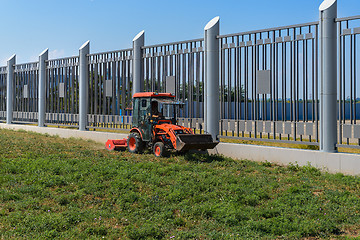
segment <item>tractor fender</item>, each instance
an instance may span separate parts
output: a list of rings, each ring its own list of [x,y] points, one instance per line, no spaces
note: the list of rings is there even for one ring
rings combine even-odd
[[[138,133],[139,134],[141,139],[143,139],[142,132],[139,128],[132,128],[130,131],[130,133]]]

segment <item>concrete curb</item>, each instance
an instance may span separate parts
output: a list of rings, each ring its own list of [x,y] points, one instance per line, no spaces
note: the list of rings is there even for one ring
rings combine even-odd
[[[360,175],[360,157],[358,154],[336,153],[329,153],[312,150],[286,148],[263,146],[228,143],[221,143],[213,150],[208,153],[219,154],[236,159],[245,159],[262,162],[267,161],[279,164],[288,165],[291,163],[295,163],[300,166],[304,166],[309,164],[312,166],[331,173],[342,173],[352,175]]]
[[[118,139],[127,138],[128,134],[115,133],[107,132],[85,131],[81,131],[74,129],[55,128],[47,127],[41,127],[29,125],[10,124],[6,124],[0,123],[0,128],[3,128],[17,130],[23,130],[35,132],[44,134],[46,133],[50,135],[58,135],[59,137],[66,138],[70,138],[70,137],[86,139],[93,140],[100,143],[103,143],[105,147],[105,142],[109,139]]]

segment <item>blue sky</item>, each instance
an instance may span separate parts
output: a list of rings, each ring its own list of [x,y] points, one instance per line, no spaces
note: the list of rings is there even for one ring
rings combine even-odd
[[[215,16],[220,16],[221,25],[220,30],[221,34],[225,34],[314,21],[318,21],[318,8],[323,0],[260,0],[256,1],[246,0],[184,0],[180,1],[160,0],[138,0],[134,1],[114,0],[0,0],[1,6],[0,20],[1,24],[0,50],[0,66],[5,65],[8,58],[13,54],[17,54],[17,64],[37,60],[39,55],[45,48],[49,48],[51,58],[71,56],[77,55],[79,47],[86,41],[91,40],[91,53],[129,48],[132,46],[132,39],[140,30],[145,30],[145,45],[185,40],[202,37],[204,25]],[[360,15],[360,0],[338,0],[338,17]]]

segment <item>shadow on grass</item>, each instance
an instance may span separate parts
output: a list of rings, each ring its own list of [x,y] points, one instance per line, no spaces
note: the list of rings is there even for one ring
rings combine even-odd
[[[184,159],[187,161],[196,162],[208,163],[215,162],[222,162],[226,160],[227,159],[223,156],[219,155],[210,155],[207,153],[201,152],[198,152],[194,153],[187,153],[184,155]]]

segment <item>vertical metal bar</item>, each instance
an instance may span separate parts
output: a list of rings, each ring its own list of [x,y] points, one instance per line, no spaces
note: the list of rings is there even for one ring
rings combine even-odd
[[[160,56],[156,56],[155,58],[156,62],[155,72],[156,74],[157,86],[157,91],[160,92],[162,91],[161,76],[161,61],[160,63],[161,58]],[[155,49],[156,55],[159,53],[157,46]]]
[[[311,41],[311,45],[312,55],[311,53],[312,60],[311,58],[312,64],[311,63],[312,69],[312,78],[311,76],[312,84],[312,100],[312,122],[316,124],[317,126],[317,124],[315,121],[316,117],[315,114],[317,114],[316,107],[315,89],[315,70],[317,63],[317,61],[315,61],[315,42],[313,38]],[[317,130],[316,131],[317,133]]]
[[[126,59],[127,78],[128,78],[130,82],[130,77],[132,72],[131,71],[132,68],[131,67],[133,63],[130,57],[130,55],[127,61]],[[126,92],[128,92],[127,103],[128,104],[130,104],[131,100],[132,102],[132,97],[130,89],[129,91]],[[127,86],[130,86],[130,83],[128,82]]]
[[[110,114],[114,116],[116,113],[116,65],[114,53],[112,53],[110,57],[109,63],[111,66],[111,72],[112,88],[111,105]],[[114,121],[111,121],[111,124],[113,128],[114,126]],[[140,80],[143,82],[143,79]],[[113,116],[112,119],[115,119]]]
[[[346,41],[346,36],[342,36],[342,59],[342,74],[343,72],[342,80],[343,90],[342,95],[343,93],[342,100],[343,98],[342,105],[342,110],[341,123],[344,124],[345,122],[346,101],[346,82],[345,84],[346,78]]]
[[[245,50],[244,48],[240,46],[240,42],[239,45],[239,78],[240,96],[240,105],[239,112],[240,112],[239,116],[239,120],[244,119],[246,119],[244,115],[246,114],[242,115],[242,109],[246,109],[244,108],[246,107],[242,108],[242,106],[241,95],[242,95],[241,91],[243,87],[242,82],[243,77],[245,70],[242,70],[245,63],[245,60],[243,60],[245,54]],[[244,87],[244,96],[243,103],[244,101],[244,105],[246,101],[246,94],[245,85]],[[244,41],[244,37],[242,34],[241,39],[242,43]],[[245,84],[245,79],[244,81],[244,86]],[[240,135],[240,130],[239,133]],[[239,127],[238,128],[239,130]]]
[[[307,110],[307,101],[308,103],[307,95],[308,87],[307,83],[308,79],[308,75],[307,67],[308,69],[307,52],[307,41],[306,39],[302,41],[303,43],[303,118],[306,123],[308,121]]]
[[[299,56],[300,58],[300,48],[299,44],[300,40],[296,40],[295,45],[295,57],[296,55],[295,62],[295,74],[296,72],[295,79],[295,86],[294,84],[295,90],[295,109],[296,113],[295,118],[298,123],[300,121],[299,110],[300,106],[299,97],[299,91],[300,73],[300,69],[299,65],[300,61]],[[301,32],[300,33],[301,35]]]
[[[200,118],[201,117],[200,112],[200,100],[201,102],[200,95],[200,81],[201,83],[200,76],[200,66],[201,62],[200,61],[201,54],[202,53],[198,52],[196,54],[196,103],[197,101],[196,110],[197,110],[196,114],[196,118]]]
[[[107,105],[106,96],[106,88],[105,90],[106,84],[106,74],[107,70],[106,68],[106,64],[104,60],[104,55],[101,55],[101,59],[100,57],[102,63],[100,63],[101,70],[100,71],[100,81],[101,85],[99,87],[101,88],[102,96],[102,109],[101,113],[102,115],[106,115],[106,103]],[[104,124],[104,122],[101,123]]]
[[[354,85],[354,124],[356,124],[357,118],[356,108],[357,104],[357,98],[356,89],[357,85],[356,83],[357,77],[356,73],[357,67],[357,63],[356,59],[357,55],[356,56],[357,51],[356,42],[356,35],[354,35],[354,39],[353,44],[354,44],[353,49],[354,61],[353,65],[354,65],[353,71]]]
[[[240,53],[241,49],[239,45],[239,36],[237,36],[236,38],[236,42],[235,40],[234,43],[235,49],[234,47],[235,57],[234,65],[235,73],[235,84],[236,94],[234,103],[235,105],[235,118],[234,118],[237,122],[240,118],[241,100],[241,70]],[[239,136],[237,131],[236,136]]]
[[[134,94],[138,92],[142,92],[144,88],[143,83],[143,78],[144,80],[143,73],[144,73],[143,68],[143,64],[142,47],[144,46],[145,36],[144,31],[141,31],[141,32],[137,34],[133,40],[133,89],[132,94]]]
[[[148,92],[150,91],[149,86],[150,79],[149,74],[149,58],[147,57],[144,57],[144,68],[145,74],[144,72],[145,76],[145,84],[144,89],[147,93]],[[147,49],[144,49],[144,55],[146,56],[147,52]]]
[[[126,97],[127,83],[126,72],[125,65],[126,67],[125,60],[122,60],[121,65],[122,69],[122,73],[121,77],[122,81],[121,96],[122,96],[121,105],[122,113],[123,117],[125,115],[126,103]]]
[[[259,49],[259,45],[257,45],[257,34],[252,35],[254,36],[253,55],[252,64],[253,64],[252,68],[253,88],[253,101],[254,107],[253,122],[255,123],[254,130],[254,137],[257,138],[257,131],[256,120],[258,120],[258,115],[259,117],[258,110],[259,110],[258,106],[259,100],[259,96],[256,91],[257,87],[257,81],[256,72],[258,69],[258,60],[259,56],[258,55]]]
[[[162,49],[162,79],[163,91],[166,92],[166,77],[169,76],[168,73],[168,59],[166,54],[166,50],[167,46],[164,46]]]
[[[112,70],[111,67],[111,63],[107,61],[109,60],[107,54],[104,54],[104,61],[106,61],[105,66],[105,73],[104,83],[106,83],[107,80],[111,80],[111,74]],[[110,110],[111,102],[111,98],[107,96],[106,91],[108,90],[106,89],[105,90],[106,108],[106,115],[111,115]],[[106,87],[107,88],[106,84],[105,85],[105,89]],[[106,127],[108,127],[107,125]]]
[[[55,91],[56,87],[55,88],[56,83],[57,69],[58,61],[53,61],[54,67],[52,71],[52,77],[50,90],[51,92],[51,100],[50,113],[55,113],[56,103],[57,102],[56,99]],[[53,122],[53,119],[51,119],[51,122]],[[52,115],[53,117],[53,114]]]
[[[294,77],[294,45],[295,39],[293,39],[290,43],[290,83],[290,120],[291,122],[295,122],[294,116],[293,97],[293,89],[294,83],[293,85]],[[296,133],[294,133],[294,139],[296,142]],[[293,30],[293,38],[295,38],[295,33]],[[295,126],[297,125],[295,124],[294,124]]]
[[[277,120],[276,117],[276,91],[275,87],[276,75],[276,64],[275,60],[276,42],[276,38],[275,31],[272,31],[273,42],[271,46],[270,55],[270,68],[272,73],[271,82],[270,87],[271,85],[271,119],[274,123],[273,128],[273,138],[276,139],[276,126],[275,121]]]
[[[46,100],[48,104],[45,104],[45,122],[47,122],[46,115],[46,113],[48,113],[50,109],[49,106],[51,104],[50,100],[50,87],[51,73],[51,69],[49,67],[50,64],[47,60],[46,63],[46,80],[45,84],[46,94]]]
[[[67,62],[66,64],[63,71],[64,71],[64,76],[63,76],[65,88],[66,88],[64,92],[63,105],[64,103],[64,113],[68,113],[68,103],[67,98],[68,100],[68,94],[69,96],[68,92],[70,89],[69,90],[68,73],[68,68],[67,64],[68,64]],[[66,118],[64,119],[65,123],[67,121]],[[68,60],[66,61],[68,62]]]
[[[89,109],[89,114],[94,114],[94,91],[94,64],[92,63],[94,58],[94,56],[91,56],[89,59],[89,94],[89,105],[90,111]],[[69,84],[70,86],[71,82],[71,80]],[[71,76],[70,74],[69,77]],[[70,105],[69,108],[70,110]]]
[[[239,98],[239,78],[238,57],[238,37],[237,35],[234,41],[233,39],[234,49],[234,62],[233,66],[234,70],[234,120],[237,120],[239,111],[238,113],[239,104],[240,104],[238,100]],[[233,131],[235,131],[234,129]]]
[[[34,108],[33,107],[33,103],[32,105],[33,99],[33,89],[35,81],[34,78],[34,70],[31,68],[35,67],[35,64],[28,64],[31,66],[27,67],[30,69],[27,71],[28,81],[28,86],[29,84],[28,93],[28,97],[27,104],[28,110],[27,121],[32,122],[33,122],[34,118],[32,113]]]
[[[14,93],[13,89],[14,73],[14,66],[16,62],[16,55],[12,55],[7,62],[7,106],[6,110],[7,112],[6,124],[11,124],[13,120],[13,105]]]
[[[30,100],[29,102],[30,97],[30,93],[31,85],[29,73],[30,70],[26,70],[25,73],[26,80],[25,83],[26,84],[28,85],[28,91],[27,89],[28,93],[27,92],[28,96],[28,99],[27,97],[26,99],[24,95],[24,99],[26,105],[25,106],[25,113],[26,111],[25,115],[26,121],[29,121],[30,115],[29,113],[30,109]]]
[[[251,66],[250,70],[251,82],[251,108],[252,112],[251,115],[251,119],[252,121],[256,120],[256,88],[256,76],[254,75],[254,71],[256,63],[256,34],[249,36],[252,41],[251,52],[251,63],[250,61]],[[251,36],[255,36],[253,38],[253,40]],[[251,136],[251,131],[250,133],[250,138]],[[253,122],[249,123],[252,124],[252,123]]]
[[[232,86],[231,82],[232,82],[231,66],[232,62],[232,57],[231,50],[232,49],[228,48],[228,57],[227,55],[228,61],[227,59],[228,63],[228,74],[227,72],[228,77],[228,81],[227,86],[228,84],[227,103],[227,110],[228,114],[227,118],[230,119],[232,118],[231,104],[232,100]]]
[[[187,54],[188,58],[188,68],[187,66],[188,72],[188,90],[189,108],[189,118],[193,118],[193,94],[192,96],[193,90],[193,54],[191,50],[191,44],[190,42],[187,46],[189,53]]]
[[[86,129],[87,124],[88,102],[88,74],[89,76],[88,67],[88,59],[87,55],[89,54],[90,48],[90,43],[88,40],[87,42],[83,44],[81,48],[79,50],[79,65],[80,69],[79,78],[79,130],[81,131],[85,131]]]
[[[319,30],[318,25],[315,25],[315,59],[314,63],[315,67],[315,112],[316,130],[316,141],[319,142],[319,111],[319,83],[318,79],[319,73],[318,75],[319,63],[319,59],[318,55],[319,51],[319,36]]]
[[[353,45],[352,43],[353,35],[350,35],[349,37],[350,43],[349,50],[350,60],[349,58],[350,70],[349,76],[350,78],[350,107],[350,123],[353,124],[353,84],[354,86],[353,82],[354,78],[353,80]]]
[[[219,28],[220,26],[219,17],[215,17],[204,27],[206,42],[206,63],[205,61],[207,74],[206,72],[207,90],[206,94],[207,100],[207,107],[206,111],[207,117],[207,124],[206,122],[208,132],[211,134],[213,139],[218,139],[219,129],[219,122],[220,118],[219,115],[220,111],[219,106],[219,46],[219,41],[216,36],[219,35]]]
[[[282,55],[281,59],[282,73],[281,77],[282,79],[282,97],[281,95],[282,103],[282,121],[286,121],[287,120],[286,117],[286,42],[284,42],[280,45],[282,45]]]
[[[248,103],[249,95],[249,78],[248,74],[249,70],[249,63],[248,59],[249,53],[249,48],[246,44],[245,48],[245,52],[244,59],[245,62],[244,67],[245,74],[244,78],[245,84],[245,116],[244,120],[249,120],[248,113]]]
[[[186,100],[186,60],[185,56],[186,57],[184,53],[181,53],[182,63],[181,67],[182,85],[182,101],[185,102]],[[184,109],[183,117],[187,117],[187,114],[186,105]],[[181,50],[183,50],[181,45]]]
[[[48,60],[48,49],[45,49],[39,56],[39,88],[38,92],[39,96],[38,109],[38,126],[40,127],[44,127],[45,125],[46,102],[46,87],[45,89],[46,83],[46,62],[44,62]]]
[[[38,65],[37,71],[35,71],[35,80],[36,82],[34,87],[35,97],[33,104],[34,108],[34,112],[38,112],[39,110],[38,106],[39,100],[39,73],[40,67],[38,63],[37,67]],[[44,85],[44,97],[46,101],[46,92],[45,83]],[[46,78],[46,65],[45,63],[45,67],[44,74]],[[44,106],[44,114],[46,108]],[[44,121],[45,123],[45,119],[44,117]]]
[[[60,122],[60,110],[61,100],[59,92],[59,87],[61,80],[61,71],[62,67],[61,67],[63,64],[63,60],[60,60],[59,63],[57,70],[56,81],[55,86],[56,84],[54,91],[56,91],[55,95],[56,97],[56,102],[57,110],[56,108],[57,122],[55,123],[59,124]]]
[[[226,38],[222,38],[221,40],[220,47],[221,51],[220,60],[221,65],[220,72],[221,77],[220,82],[220,90],[221,88],[220,95],[220,113],[221,119],[226,119],[225,104],[225,50],[222,46],[226,43],[227,39]]]
[[[59,110],[59,95],[57,89],[59,85],[59,80],[60,72],[59,67],[61,64],[61,62],[59,61],[57,61],[57,65],[55,70],[53,90],[54,97],[53,102],[54,107],[53,109],[53,113],[55,113],[57,117],[58,116]],[[57,121],[56,123],[58,123]]]
[[[337,134],[336,100],[337,88],[336,80],[337,72],[336,49],[337,45],[336,40],[336,35],[337,29],[335,20],[337,16],[337,1],[335,0],[330,7],[327,1],[325,1],[321,4],[319,10],[321,35],[320,33],[321,45],[321,64],[321,79],[322,83],[321,94],[321,137],[320,150],[326,152],[336,152]]]
[[[356,35],[351,35],[352,41],[351,45],[352,45],[352,66],[352,70],[353,88],[352,98],[353,104],[352,108],[353,118],[353,124],[356,124],[356,74],[355,76],[356,68],[356,44],[355,46]]]
[[[94,71],[93,73],[94,75],[94,95],[95,93],[94,102],[94,114],[100,114],[100,106],[102,105],[99,105],[100,98],[99,97],[100,92],[99,87],[99,75],[98,71],[99,67],[99,62],[98,64],[99,59],[98,54],[95,59],[94,68],[93,67]]]
[[[267,94],[262,94],[262,107],[261,105],[262,111],[262,119],[261,119],[263,122],[267,120],[267,106],[266,108],[267,100]],[[267,46],[265,42],[263,46],[262,44],[262,68],[263,70],[267,70],[266,61],[266,52]],[[261,139],[262,137],[263,139],[263,133],[261,132],[259,134]]]
[[[155,67],[154,69],[155,62],[155,58],[154,56],[155,52],[153,47],[151,50],[151,61],[150,65],[151,63],[151,69],[150,67],[151,73],[152,89],[153,92],[157,91],[156,90],[156,84]]]
[[[72,72],[71,90],[71,113],[74,114],[76,113],[76,107],[75,103],[76,101],[75,97],[76,89],[76,81],[75,81],[77,78],[76,66],[72,65],[71,68]],[[71,63],[74,64],[74,62]]]
[[[279,59],[278,54],[279,42],[278,44],[275,40],[274,49],[274,60],[273,58],[274,64],[274,121],[279,121],[278,116],[278,78],[278,63]],[[276,39],[276,33],[277,32],[273,31],[274,39]]]
[[[117,104],[116,111],[117,111],[116,113],[117,115],[121,115],[122,114],[121,109],[121,97],[120,99],[121,93],[121,71],[120,60],[117,60],[116,63],[117,74],[116,75],[116,99]],[[116,57],[120,58],[120,54],[121,54],[120,52],[119,55]]]

